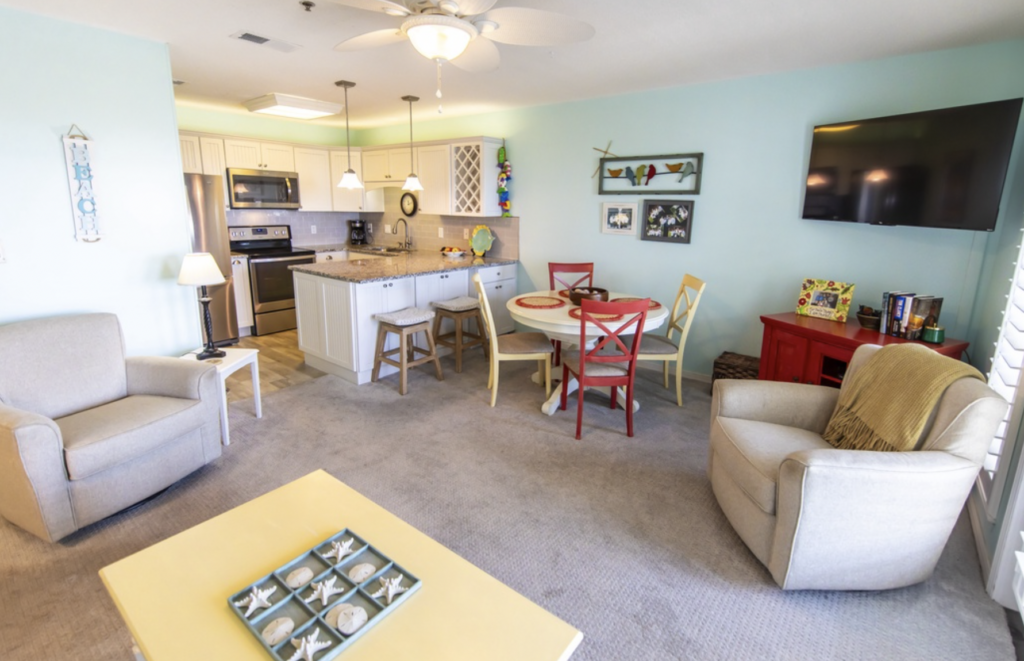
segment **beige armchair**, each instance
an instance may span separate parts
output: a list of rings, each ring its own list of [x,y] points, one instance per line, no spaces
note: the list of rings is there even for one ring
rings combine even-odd
[[[735,531],[783,589],[876,590],[908,586],[930,577],[973,485],[992,438],[1009,404],[980,380],[964,378],[953,383],[941,397],[913,452],[873,452],[835,449],[821,438],[841,392],[830,387],[763,381],[719,380],[714,384],[708,470],[715,497]],[[857,349],[848,367],[845,382],[880,346],[868,345]]]
[[[0,516],[47,541],[56,541],[81,528],[117,512],[169,486],[221,455],[219,405],[221,394],[215,368],[209,364],[164,357],[125,357],[120,324],[113,314],[85,314],[27,321],[0,326]]]

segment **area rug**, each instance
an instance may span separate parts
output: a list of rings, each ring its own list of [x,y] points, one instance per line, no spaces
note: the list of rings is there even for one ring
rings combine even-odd
[[[321,467],[578,629],[586,635],[572,661],[703,659],[1009,660],[1015,657],[1002,608],[985,594],[969,528],[962,517],[932,578],[919,586],[883,592],[782,592],[734,533],[715,502],[705,471],[710,400],[707,383],[684,382],[684,407],[676,408],[674,391],[661,388],[659,374],[639,377],[635,438],[626,438],[624,413],[608,409],[606,397],[587,393],[582,441],[575,441],[575,405],[548,418],[539,412],[544,392],[528,380],[532,364],[503,364],[497,407],[489,407],[484,360],[474,356],[457,375],[445,361],[446,379],[438,383],[430,371],[414,370],[407,396],[398,396],[396,377],[357,388],[331,375],[266,396],[263,419],[255,420],[248,400],[230,406],[232,443],[219,460],[186,479],[156,499],[50,545],[0,521],[0,658],[7,660],[131,659],[129,634],[96,574],[100,568]]]

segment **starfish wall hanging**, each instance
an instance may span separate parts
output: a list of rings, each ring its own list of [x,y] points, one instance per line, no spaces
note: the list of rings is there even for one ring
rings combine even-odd
[[[610,139],[607,146],[604,150],[594,147],[593,149],[599,153],[603,154],[603,158],[618,158],[618,156],[614,154],[609,151],[612,143]],[[599,162],[598,168],[594,171],[596,172],[592,175],[592,178],[596,177],[600,172],[601,167]]]

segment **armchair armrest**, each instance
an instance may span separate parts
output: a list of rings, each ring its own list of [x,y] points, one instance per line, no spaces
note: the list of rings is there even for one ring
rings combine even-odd
[[[780,466],[776,512],[777,519],[769,569],[784,589],[877,589],[901,587],[923,581],[931,574],[966,500],[980,467],[972,462],[942,451],[888,452],[818,449],[792,453]]]
[[[798,428],[820,433],[824,431],[835,407],[839,393],[838,389],[822,386],[794,383],[754,380],[726,380],[716,380],[713,390],[712,420],[719,416],[765,422]]]
[[[216,369],[214,365],[197,361],[166,357],[148,357],[130,357],[126,359],[128,395],[154,395],[196,400],[203,399],[208,395],[202,390],[212,387],[212,394],[216,397]]]
[[[7,520],[47,541],[56,541],[77,529],[70,497],[60,429],[54,421],[41,415],[6,405],[0,403],[0,513]]]

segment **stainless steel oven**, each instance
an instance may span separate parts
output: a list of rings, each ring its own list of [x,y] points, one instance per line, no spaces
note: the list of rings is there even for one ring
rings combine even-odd
[[[292,248],[289,226],[268,226],[264,227],[233,227],[229,230],[232,251],[246,254],[249,258],[250,285],[254,316],[254,335],[263,335],[296,328],[294,283],[290,265],[315,263],[315,251],[306,249]]]

